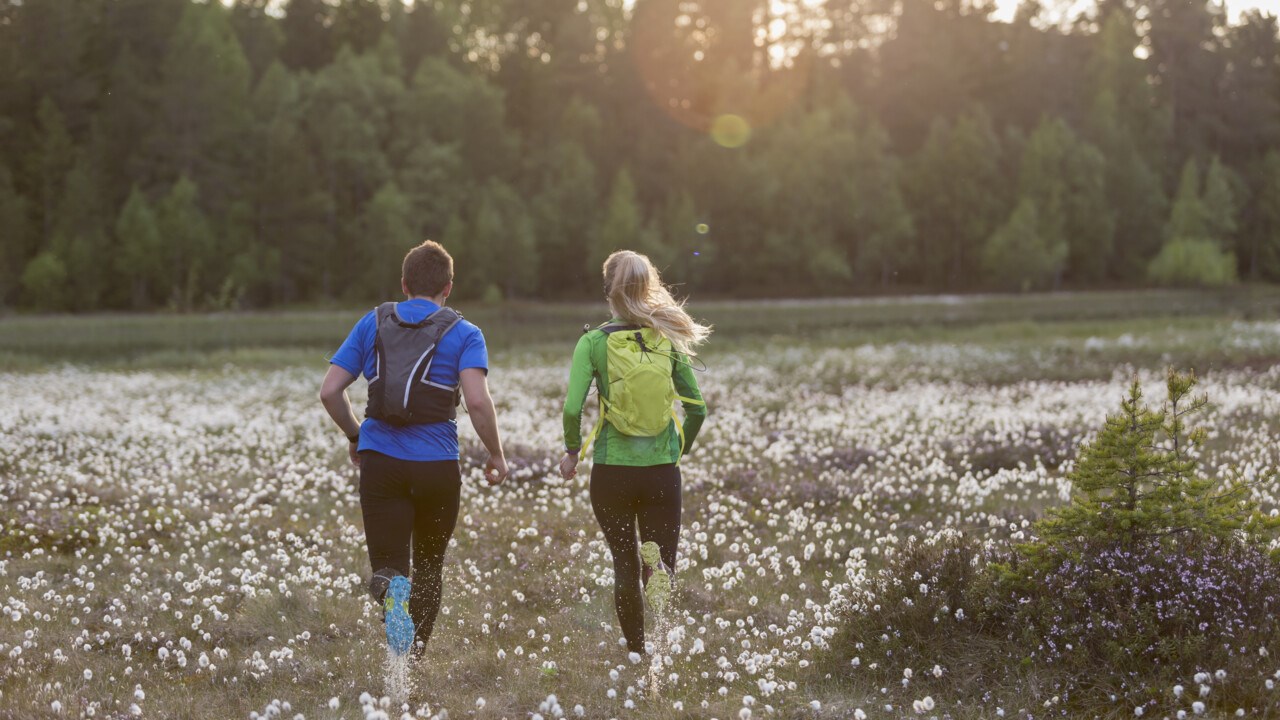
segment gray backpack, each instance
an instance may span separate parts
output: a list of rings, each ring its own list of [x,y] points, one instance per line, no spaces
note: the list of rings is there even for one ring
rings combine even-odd
[[[375,345],[375,375],[369,382],[369,395],[366,416],[400,426],[437,423],[454,420],[461,397],[459,385],[446,385],[430,381],[429,374],[440,340],[464,318],[452,308],[443,307],[418,323],[406,323],[396,314],[396,302],[387,302],[376,309],[377,331]]]

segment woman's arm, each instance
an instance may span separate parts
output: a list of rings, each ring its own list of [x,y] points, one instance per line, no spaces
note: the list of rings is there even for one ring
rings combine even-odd
[[[673,373],[673,378],[677,394],[682,398],[701,402],[691,402],[681,400],[685,415],[683,424],[684,444],[682,455],[689,453],[708,413],[707,407],[702,396],[694,373],[686,356],[677,353]]]
[[[585,334],[579,341],[574,351],[567,393],[563,409],[563,433],[565,450],[571,453],[577,453],[582,449],[581,420],[586,400],[594,373],[591,361],[591,342]]]
[[[591,343],[586,334],[579,341],[574,351],[570,374],[568,389],[563,409],[563,434],[565,453],[562,457],[559,467],[562,478],[571,479],[576,476],[578,462],[582,448],[581,421],[584,406],[594,372],[591,360]]]

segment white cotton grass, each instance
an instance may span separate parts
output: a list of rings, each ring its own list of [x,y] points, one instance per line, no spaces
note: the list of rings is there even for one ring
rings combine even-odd
[[[884,653],[877,633],[858,648],[841,645],[842,612],[856,602],[877,567],[913,534],[923,541],[964,526],[1005,539],[1031,531],[1023,522],[1070,491],[1060,472],[1045,463],[1050,448],[1076,446],[1108,411],[1127,377],[975,384],[973,373],[1035,371],[1026,357],[977,346],[905,343],[847,348],[784,347],[765,353],[727,348],[700,379],[714,407],[695,454],[683,465],[686,511],[672,614],[661,630],[647,627],[648,655],[626,653],[612,605],[612,565],[588,502],[587,472],[570,484],[547,472],[542,451],[559,443],[553,399],[563,390],[563,365],[533,354],[496,357],[492,383],[517,470],[509,486],[488,490],[467,460],[459,521],[448,556],[442,612],[410,699],[432,706],[408,710],[382,681],[379,617],[363,593],[367,565],[354,471],[344,463],[342,438],[318,419],[314,367],[112,371],[66,367],[3,375],[7,392],[0,396],[0,467],[32,467],[18,494],[0,482],[0,504],[23,502],[35,528],[16,530],[23,547],[0,559],[0,665],[11,671],[2,702],[19,716],[81,715],[80,690],[121,687],[119,705],[95,709],[98,717],[130,714],[136,704],[147,718],[179,715],[190,683],[251,702],[257,713],[314,718],[360,716],[363,708],[392,717],[530,716],[605,717],[669,713],[728,719],[747,709],[756,717],[900,717],[951,710],[949,658],[925,656],[908,666]],[[1243,677],[1233,664],[1224,680],[1213,665],[1180,693],[1156,687],[1145,716],[1163,717],[1176,707],[1215,716],[1236,711],[1230,687],[1274,688],[1275,677]],[[1280,385],[1255,370],[1225,370],[1205,380],[1217,418],[1280,415]],[[1222,422],[1209,453],[1213,466],[1247,458],[1253,473],[1280,464],[1272,437],[1248,424]],[[874,695],[815,699],[807,689],[813,676],[873,686]],[[1018,448],[1034,461],[996,471],[979,469],[973,459],[994,447]],[[1280,349],[1280,332],[1250,322],[1229,332]],[[1030,703],[997,694],[973,713],[996,717]],[[941,581],[923,576],[907,584],[918,600],[942,595]],[[516,695],[527,686],[558,691],[556,704]],[[478,456],[477,442],[465,418],[459,422],[465,456]],[[939,622],[972,622],[976,609],[951,606]],[[798,368],[811,378],[801,403],[793,396]],[[289,684],[302,671],[323,678],[312,687]],[[245,688],[280,687],[278,704]],[[469,680],[458,668],[484,667],[484,683]],[[59,578],[48,570],[55,559],[75,569]],[[1261,488],[1263,503],[1274,504],[1276,489]],[[1254,644],[1249,658],[1269,657]]]

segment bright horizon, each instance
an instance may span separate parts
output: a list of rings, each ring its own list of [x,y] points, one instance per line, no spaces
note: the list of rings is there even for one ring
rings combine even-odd
[[[1280,0],[1224,0],[1227,10],[1228,21],[1233,24],[1237,23],[1242,13],[1255,9],[1260,9],[1270,14],[1280,16]],[[996,0],[999,7],[995,14],[996,18],[1003,20],[1011,20],[1022,0]],[[811,3],[811,0],[771,0],[775,6],[785,6],[790,2]],[[1092,4],[1092,0],[1077,0],[1077,6],[1087,6]],[[629,8],[634,5],[634,0],[624,0],[624,4]]]
[[[1253,9],[1260,9],[1268,13],[1280,16],[1280,0],[1225,0],[1227,11],[1228,22],[1234,24],[1238,22],[1241,14]],[[1008,20],[1013,17],[1021,0],[997,0],[999,8],[994,16],[1002,20]],[[1077,6],[1087,6],[1093,4],[1091,0],[1078,1]]]

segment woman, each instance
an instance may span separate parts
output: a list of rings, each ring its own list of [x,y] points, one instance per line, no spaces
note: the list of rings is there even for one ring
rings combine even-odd
[[[711,333],[709,327],[696,323],[668,291],[648,257],[629,251],[617,251],[604,262],[604,289],[613,317],[608,323],[584,334],[575,349],[564,411],[565,454],[559,468],[565,480],[575,477],[582,447],[581,415],[593,379],[600,399],[602,418],[586,444],[594,438],[590,493],[593,510],[609,545],[614,561],[616,610],[629,651],[644,653],[644,609],[641,598],[643,559],[644,591],[655,611],[661,611],[670,593],[669,569],[674,569],[680,528],[681,496],[680,458],[690,451],[707,412],[688,360]],[[672,409],[678,397],[686,414],[681,424]]]

